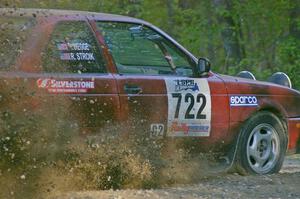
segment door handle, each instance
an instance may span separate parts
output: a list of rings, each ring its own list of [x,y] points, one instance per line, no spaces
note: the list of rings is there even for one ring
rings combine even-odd
[[[142,92],[142,88],[136,85],[132,85],[126,84],[125,83],[124,88],[125,93],[130,94],[141,94]]]

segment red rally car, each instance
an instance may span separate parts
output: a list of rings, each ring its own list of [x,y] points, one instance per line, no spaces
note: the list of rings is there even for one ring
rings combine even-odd
[[[30,107],[34,110],[42,102],[33,96],[44,96],[48,99],[62,99],[67,102],[66,109],[71,108],[80,112],[80,126],[90,128],[104,128],[108,124],[132,124],[128,129],[136,129],[130,121],[136,121],[140,132],[146,137],[169,140],[192,140],[192,144],[204,151],[220,151],[225,153],[233,163],[247,173],[266,174],[279,172],[286,152],[294,153],[299,143],[300,133],[300,93],[285,86],[238,77],[234,77],[217,74],[211,71],[209,62],[204,58],[197,59],[176,41],[156,27],[142,20],[123,16],[75,11],[20,9],[10,9],[2,8],[0,12],[0,72],[1,80],[0,89],[4,90],[9,84],[33,91]]]

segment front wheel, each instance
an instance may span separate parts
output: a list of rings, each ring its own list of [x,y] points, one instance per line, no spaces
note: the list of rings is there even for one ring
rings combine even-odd
[[[279,172],[282,166],[284,159],[287,147],[287,136],[285,130],[282,123],[277,116],[271,113],[267,112],[260,112],[248,120],[241,133],[237,149],[236,160],[237,167],[239,172],[243,174],[270,174]]]

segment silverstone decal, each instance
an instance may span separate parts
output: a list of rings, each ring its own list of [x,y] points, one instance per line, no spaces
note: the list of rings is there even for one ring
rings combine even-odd
[[[210,90],[209,85],[206,79],[184,78],[186,79],[172,78],[166,78],[165,80],[167,88],[168,96],[168,129],[167,136],[176,137],[192,136],[193,137],[206,136],[210,136],[211,124],[211,101]]]
[[[256,96],[231,96],[230,99],[230,106],[235,107],[241,107],[254,106],[258,106],[258,100]]]
[[[58,80],[46,78],[47,79],[39,79],[37,80],[37,84],[38,88],[45,89],[50,93],[87,93],[89,89],[94,89],[95,87],[95,83],[92,79],[92,81],[72,81]]]

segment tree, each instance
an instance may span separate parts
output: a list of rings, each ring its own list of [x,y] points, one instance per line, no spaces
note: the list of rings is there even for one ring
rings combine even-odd
[[[242,37],[241,26],[240,21],[236,21],[233,17],[233,5],[232,1],[226,0],[213,0],[213,4],[214,4],[217,10],[219,22],[223,26],[222,35],[225,52],[226,53],[225,72],[229,73],[229,67],[232,66],[238,65],[244,57],[245,55],[245,51],[239,40],[239,36]]]

